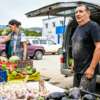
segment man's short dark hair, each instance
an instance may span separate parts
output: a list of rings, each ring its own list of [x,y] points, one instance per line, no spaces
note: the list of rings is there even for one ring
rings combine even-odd
[[[86,9],[86,11],[90,11],[87,5],[83,4],[80,4],[76,7],[84,6]]]

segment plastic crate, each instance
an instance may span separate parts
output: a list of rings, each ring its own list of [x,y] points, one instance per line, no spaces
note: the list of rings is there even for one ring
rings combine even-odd
[[[25,74],[23,77],[17,76],[15,77],[9,74],[7,74],[7,80],[10,81],[17,80],[24,81],[24,80],[26,76]],[[36,81],[40,79],[40,72],[39,71],[29,76],[28,80],[32,80]]]
[[[90,92],[86,91],[87,90],[82,90],[82,96],[84,96],[86,94],[90,94],[96,98],[100,98],[100,95]]]
[[[2,69],[1,67],[0,69],[0,82],[4,82],[3,81],[7,82],[7,71]]]

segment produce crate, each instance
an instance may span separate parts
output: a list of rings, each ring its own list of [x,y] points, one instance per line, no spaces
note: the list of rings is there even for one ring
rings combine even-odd
[[[7,74],[7,79],[8,81],[19,80],[24,81],[24,80],[26,76],[25,74],[23,77],[17,76],[15,77],[9,74]],[[28,80],[32,80],[36,81],[40,79],[40,72],[39,71],[29,76]]]
[[[83,90],[82,91],[82,96],[86,94],[90,94],[96,98],[100,98],[100,95],[90,92]]]
[[[4,82],[3,81],[7,82],[7,71],[1,68],[0,69],[0,82]]]

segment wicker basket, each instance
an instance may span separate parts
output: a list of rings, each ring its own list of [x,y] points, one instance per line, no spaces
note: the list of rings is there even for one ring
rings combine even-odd
[[[33,61],[31,60],[17,60],[15,61],[16,67],[17,68],[21,68],[22,70],[25,69],[26,66],[31,66],[32,69],[33,65]]]

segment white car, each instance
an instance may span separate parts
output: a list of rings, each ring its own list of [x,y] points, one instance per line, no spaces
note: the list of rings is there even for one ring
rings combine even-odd
[[[61,49],[61,45],[59,44],[57,44],[49,38],[47,37],[27,37],[27,38],[31,44],[41,46],[43,46],[45,50],[45,53],[50,53],[55,54],[56,53],[60,54]]]

